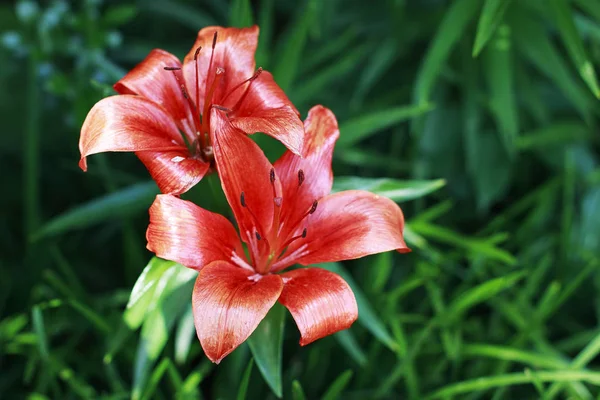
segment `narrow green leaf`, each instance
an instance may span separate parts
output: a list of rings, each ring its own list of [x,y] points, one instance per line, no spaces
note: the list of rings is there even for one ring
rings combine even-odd
[[[193,317],[191,302],[188,305],[186,310],[180,320],[175,335],[175,362],[180,365],[184,364],[186,360],[192,343],[196,338],[196,332]]]
[[[246,396],[249,383],[253,365],[255,361],[251,358],[246,368],[241,381],[240,384],[237,396],[237,400],[242,400],[246,399]]]
[[[354,336],[350,330],[344,330],[334,334],[334,336],[347,353],[361,366],[365,366],[367,362],[366,356],[364,352],[356,340]]]
[[[38,347],[40,355],[42,359],[47,361],[49,358],[48,342],[46,334],[45,326],[43,316],[40,307],[36,305],[32,309],[32,321],[33,329],[35,333]]]
[[[455,318],[459,317],[471,308],[492,298],[502,291],[513,286],[515,284],[525,276],[525,271],[519,271],[500,277],[493,279],[471,288],[464,292],[452,302],[447,311],[448,315]]]
[[[428,103],[435,83],[444,66],[446,61],[455,45],[462,36],[467,26],[473,19],[479,7],[480,0],[458,0],[451,3],[449,9],[445,12],[444,17],[427,51],[426,55],[418,73],[415,86],[415,99],[418,104]]]
[[[592,1],[586,0],[574,0],[575,4],[587,13],[597,20],[597,22],[600,22],[600,3]]]
[[[333,192],[338,192],[346,190],[363,190],[371,192],[375,194],[389,198],[396,202],[402,202],[415,199],[420,198],[439,189],[445,185],[445,181],[442,179],[427,181],[403,181],[386,178],[341,177],[336,177],[334,181]]]
[[[306,400],[306,397],[299,381],[295,380],[292,383],[292,399],[295,400]]]
[[[185,3],[153,1],[145,1],[139,3],[141,8],[154,13],[162,17],[168,17],[196,32],[197,32],[200,27],[206,26],[217,25],[216,19],[211,15],[201,10],[203,8],[190,6]]]
[[[411,221],[410,228],[417,233],[432,238],[441,242],[450,244],[467,249],[475,254],[483,255],[497,261],[510,265],[516,264],[516,260],[511,254],[504,250],[497,248],[492,244],[482,240],[470,238],[459,234],[449,229],[440,226],[418,221]]]
[[[513,155],[515,151],[515,141],[519,132],[519,118],[515,87],[512,57],[512,39],[510,27],[507,25],[502,25],[498,30],[491,44],[484,53],[486,66],[484,70],[491,96],[490,103],[491,109],[496,121],[496,125],[502,135],[504,145],[509,154]]]
[[[340,275],[350,286],[355,296],[358,306],[358,322],[373,334],[377,339],[391,350],[396,350],[397,346],[395,342],[383,323],[381,321],[370,304],[367,298],[352,277],[340,263],[326,263],[319,266],[323,268]]]
[[[512,0],[485,0],[478,23],[476,36],[472,52],[473,57],[477,57],[487,42],[492,36],[496,29],[502,21],[504,15],[511,1]]]
[[[292,97],[300,104],[306,104],[314,97],[331,85],[344,79],[350,72],[354,70],[367,53],[367,46],[360,46],[349,51],[333,63],[325,67],[307,75],[302,80],[295,88],[292,92]]]
[[[524,373],[513,373],[501,375],[484,377],[479,377],[475,379],[451,384],[444,387],[425,397],[425,399],[444,399],[462,394],[521,384],[528,384],[533,383],[533,378]],[[540,371],[536,372],[537,378],[541,382],[585,382],[596,385],[600,385],[600,373],[596,372],[588,371],[557,370],[559,371]]]
[[[134,185],[117,191],[96,199],[72,209],[54,218],[47,222],[33,235],[32,240],[35,241],[44,237],[48,237],[58,235],[74,229],[80,229],[107,220],[117,220],[121,218],[130,216],[148,209],[152,201],[159,192],[154,182],[147,182]]]
[[[525,13],[513,13],[511,26],[514,32],[514,36],[520,39],[514,42],[520,52],[525,58],[530,60],[542,73],[551,78],[573,105],[587,121],[591,118],[590,113],[591,105],[586,92],[573,77],[565,62],[553,43],[549,38],[544,28],[536,19],[528,17]]]
[[[434,106],[426,102],[419,105],[409,105],[385,110],[377,111],[357,117],[342,123],[340,126],[340,137],[338,141],[338,146],[343,147],[350,146],[378,132],[402,122],[422,115],[432,110]]]
[[[253,20],[252,9],[251,4],[249,0],[233,0],[230,7],[230,26],[240,28],[249,27],[253,25]]]
[[[283,336],[285,317],[285,309],[277,302],[250,337],[249,336],[248,342],[255,361],[263,377],[276,396],[281,398],[282,394],[282,354]]]
[[[321,400],[335,400],[341,398],[342,393],[346,387],[349,383],[353,375],[353,370],[347,370],[339,375],[335,380],[330,386],[323,396]]]
[[[161,278],[155,291],[151,303],[151,307],[147,312],[143,325],[140,337],[141,342],[147,349],[147,355],[149,359],[153,360],[157,359],[167,342],[169,337],[169,333],[175,322],[184,311],[190,302],[193,286],[197,276],[197,272],[177,264],[173,268],[164,274]]]
[[[352,109],[356,109],[363,104],[364,99],[367,93],[371,90],[378,80],[392,65],[399,55],[397,38],[391,38],[383,43],[379,43],[372,47],[376,50],[371,54],[369,54],[369,68],[365,68],[358,81],[353,95],[351,101],[351,105]]]
[[[505,346],[501,346],[482,344],[468,344],[463,347],[463,355],[470,357],[488,357],[500,360],[522,363],[532,367],[540,368],[559,369],[567,366],[565,362],[555,357],[540,353],[526,351],[516,348]]]
[[[564,146],[567,144],[579,141],[583,141],[591,137],[590,129],[586,125],[579,121],[556,121],[551,125],[525,133],[518,138],[516,144],[520,150],[539,149],[543,151],[545,147],[556,146]]]
[[[595,71],[591,62],[587,54],[582,41],[577,31],[572,12],[567,0],[550,0],[549,2],[554,14],[555,20],[557,24],[563,41],[573,62],[578,70],[581,76],[595,96],[600,99],[600,89]]]
[[[158,286],[161,291],[165,286],[159,286],[162,276],[170,269],[175,268],[176,263],[164,260],[157,257],[153,257],[144,269],[135,284],[132,290],[124,315],[124,319],[131,329],[135,329],[141,325],[145,318],[146,313],[149,309],[154,307],[151,303],[154,298],[154,294]]]
[[[283,51],[278,56],[279,62],[273,67],[273,74],[277,83],[285,91],[289,90],[295,80],[296,76],[310,28],[314,22],[319,3],[315,0],[309,0],[305,9],[299,17],[297,21],[292,25],[286,39],[283,43]]]

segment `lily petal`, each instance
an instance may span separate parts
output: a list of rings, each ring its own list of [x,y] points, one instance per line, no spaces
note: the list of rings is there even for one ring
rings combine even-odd
[[[344,329],[349,328],[358,316],[358,310],[356,300],[350,287],[340,276],[332,272],[319,268],[305,268],[287,272],[281,275],[284,282],[284,288],[278,301],[289,309],[301,333],[300,345],[304,346],[316,340]]]
[[[206,81],[208,76],[208,85],[212,85],[215,77],[215,72],[218,67],[225,69],[224,75],[213,95],[213,100],[221,99],[238,84],[251,77],[255,70],[255,62],[254,55],[257,49],[259,28],[255,26],[248,28],[225,28],[218,26],[209,26],[199,31],[197,38],[189,53],[185,56],[183,69],[186,85],[191,98],[196,102],[196,87],[199,91],[199,110],[203,110],[204,104]],[[212,45],[215,32],[217,32],[217,39],[213,53]],[[194,61],[196,50],[201,47],[197,55],[197,61]],[[198,80],[196,76],[196,62],[198,63]],[[211,55],[213,60],[209,70]],[[197,82],[201,83],[197,87]]]
[[[229,115],[233,125],[248,134],[253,134],[257,132],[261,132],[271,136],[278,140],[294,153],[300,155],[302,154],[304,138],[304,128],[299,117],[299,113],[280,87],[276,84],[271,73],[264,71],[251,83],[248,93],[239,101],[245,90],[246,84],[229,96],[223,105],[228,108],[235,108]],[[235,109],[238,100],[239,104]]]
[[[205,176],[209,169],[210,164],[196,158],[192,158],[187,150],[159,151],[148,151],[136,152],[136,154],[144,164],[157,184],[161,192],[165,193],[178,195],[186,192],[195,185]]]
[[[205,353],[210,360],[218,364],[221,360],[247,339],[277,300],[282,292],[283,284],[281,277],[277,275],[270,275],[262,276],[245,270],[222,261],[215,261],[204,268],[198,275],[193,292],[192,299],[193,312],[197,335]]]
[[[86,157],[92,154],[109,151],[165,151],[169,150],[182,151],[187,149],[177,126],[164,109],[152,101],[139,96],[127,95],[119,95],[105,98],[96,103],[87,116],[82,126],[79,147],[81,153],[80,168],[87,171]]]
[[[196,131],[192,111],[182,92],[180,85],[172,74],[175,73],[181,76],[181,81],[183,85],[183,79],[181,71],[166,71],[164,67],[182,68],[182,65],[178,58],[170,53],[160,49],[153,49],[148,56],[114,85],[114,89],[121,94],[131,94],[140,95],[162,106],[177,123],[179,128],[187,134],[190,142],[194,139],[193,135]]]
[[[401,210],[398,205],[389,199],[366,191],[353,190],[341,192],[326,196],[319,201],[316,212],[308,217],[306,238],[295,242],[287,250],[288,256],[283,258],[274,265],[272,271],[280,270],[295,263],[305,265],[361,258],[367,255],[396,250],[401,253],[410,252],[403,239],[404,218]]]
[[[286,230],[286,228],[292,228],[294,224],[311,206],[313,202],[329,194],[333,183],[333,175],[331,167],[334,146],[339,136],[338,124],[334,114],[328,109],[322,106],[314,106],[309,112],[304,124],[305,135],[304,152],[303,159],[289,151],[285,152],[274,164],[277,174],[281,179],[282,183],[284,207],[284,221],[283,236],[289,236],[295,234]],[[299,182],[299,171],[301,171],[303,181]]]
[[[147,248],[159,257],[177,262],[190,268],[199,270],[215,260],[225,260],[232,261],[244,257],[243,249],[233,226],[225,217],[205,210],[188,201],[183,200],[171,195],[158,195],[150,208],[150,223],[146,235],[148,241]]]
[[[221,185],[238,223],[243,240],[247,243],[254,237],[256,230],[264,238],[270,231],[273,219],[274,205],[273,187],[270,181],[270,174],[273,167],[257,144],[230,123],[223,111],[213,108],[211,114],[211,134],[213,142],[214,159],[221,179]],[[278,194],[282,192],[278,178],[273,184]],[[241,193],[244,193],[244,203],[246,207],[242,205]]]

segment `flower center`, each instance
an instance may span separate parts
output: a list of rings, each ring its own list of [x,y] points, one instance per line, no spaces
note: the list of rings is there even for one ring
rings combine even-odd
[[[292,243],[307,238],[308,230],[306,224],[308,217],[316,211],[318,205],[318,201],[314,200],[308,209],[289,223],[289,227],[286,234],[282,234],[284,224],[288,225],[287,217],[282,221],[281,209],[285,199],[277,193],[275,182],[276,178],[274,169],[271,169],[269,177],[272,189],[272,195],[274,207],[271,225],[269,230],[265,229],[253,211],[248,207],[244,191],[240,195],[240,202],[242,206],[248,213],[252,222],[253,235],[250,235],[248,244],[252,263],[258,273],[263,274],[270,273],[272,265],[278,261],[289,259],[297,255],[298,249],[289,254],[286,254],[289,248]],[[301,168],[298,172],[298,188],[304,183],[305,175]],[[305,225],[300,234],[295,234],[304,224]]]
[[[236,85],[227,92],[219,101],[220,105],[215,104],[213,98],[219,87],[226,70],[221,66],[217,66],[213,72],[214,53],[219,32],[215,31],[213,37],[210,59],[208,65],[205,82],[204,99],[204,105],[202,110],[200,110],[200,83],[201,85],[200,69],[198,57],[202,48],[201,46],[196,49],[194,54],[195,72],[196,81],[195,90],[195,99],[191,98],[186,89],[180,67],[164,67],[165,70],[172,72],[190,109],[193,116],[193,120],[196,138],[191,145],[190,151],[195,157],[199,157],[208,162],[212,162],[213,158],[212,147],[210,137],[210,108],[215,107],[227,112],[228,117],[233,117],[247,96],[254,81],[259,77],[263,69],[259,67],[257,71],[249,78]],[[236,102],[230,109],[223,106],[229,97],[244,86],[244,91]]]

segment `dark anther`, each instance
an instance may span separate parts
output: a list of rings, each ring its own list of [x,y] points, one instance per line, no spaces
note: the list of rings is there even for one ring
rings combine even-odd
[[[270,171],[270,182],[273,184],[275,180],[275,172],[273,167]]]
[[[167,66],[163,68],[165,69],[163,70],[172,71],[177,71],[182,69],[179,67],[175,67]]]
[[[301,186],[305,179],[304,171],[301,169],[299,170],[298,171],[298,186]]]
[[[194,60],[197,60],[197,58],[199,54],[199,53],[202,48],[200,45],[196,50],[194,56]]]
[[[243,192],[241,192],[240,200],[242,207],[246,207],[245,197],[245,193]]]
[[[313,214],[316,210],[317,208],[318,202],[319,201],[315,200],[312,205],[310,211],[309,209],[309,214]]]
[[[307,228],[304,228],[304,229],[301,236],[302,238],[306,238],[307,234]]]
[[[185,99],[188,99],[188,95],[184,85],[182,84],[180,88],[183,95]]]
[[[212,46],[213,51],[216,45],[217,37],[217,31],[214,32],[214,33],[212,45]]]
[[[261,237],[259,233],[257,232],[259,231],[255,231],[256,238],[259,242],[261,239]]]

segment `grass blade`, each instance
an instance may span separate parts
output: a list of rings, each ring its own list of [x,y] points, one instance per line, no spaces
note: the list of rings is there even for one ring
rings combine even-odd
[[[566,0],[549,0],[550,6],[554,13],[555,20],[559,29],[563,42],[568,51],[571,58],[581,76],[595,96],[600,99],[600,89],[595,71],[593,65],[588,56],[585,50],[584,45],[576,28],[572,12],[570,7]]]
[[[502,21],[503,17],[511,2],[511,0],[485,0],[478,23],[476,36],[473,47],[472,54],[473,57],[477,57]]]

